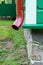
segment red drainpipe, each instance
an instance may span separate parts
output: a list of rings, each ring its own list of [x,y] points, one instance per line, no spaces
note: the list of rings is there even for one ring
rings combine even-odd
[[[16,0],[16,19],[13,24],[13,26],[12,24],[13,29],[18,30],[22,24],[23,22],[24,16],[23,11],[24,9],[23,4],[23,0]]]

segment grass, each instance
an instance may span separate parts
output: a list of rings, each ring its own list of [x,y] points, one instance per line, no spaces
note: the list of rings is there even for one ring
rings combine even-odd
[[[0,20],[0,65],[20,65],[20,63],[28,61],[27,60],[27,56],[26,43],[24,39],[24,36],[22,28],[19,28],[21,29],[17,31],[12,29],[12,25],[13,21],[11,20]]]
[[[5,21],[6,20],[2,21],[1,19],[0,24],[0,40],[3,40],[7,38],[11,38],[12,34],[11,26],[12,22],[13,21],[7,21],[9,20]]]

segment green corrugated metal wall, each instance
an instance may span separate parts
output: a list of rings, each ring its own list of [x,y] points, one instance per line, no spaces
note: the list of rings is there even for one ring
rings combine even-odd
[[[5,0],[4,1],[4,2],[0,4],[0,16],[11,16],[15,17],[16,15],[16,7],[15,0],[12,0],[12,3],[10,5],[9,3],[5,4]]]
[[[37,23],[39,24],[43,24],[43,0],[37,0]]]

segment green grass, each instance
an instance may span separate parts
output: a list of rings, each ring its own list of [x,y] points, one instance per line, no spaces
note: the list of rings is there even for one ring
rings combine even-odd
[[[26,43],[24,39],[24,36],[22,28],[19,28],[21,29],[17,31],[12,29],[12,25],[13,21],[11,20],[0,20],[0,65],[20,65],[21,62],[23,62],[27,61],[27,54],[25,53],[26,51]],[[7,46],[7,44],[8,44],[8,45]],[[10,45],[9,46],[9,44],[10,44]]]
[[[2,21],[1,19],[0,24],[0,40],[5,40],[3,39],[9,38],[10,39],[12,35],[12,28],[11,27],[12,21],[7,20],[5,21],[6,20]]]

